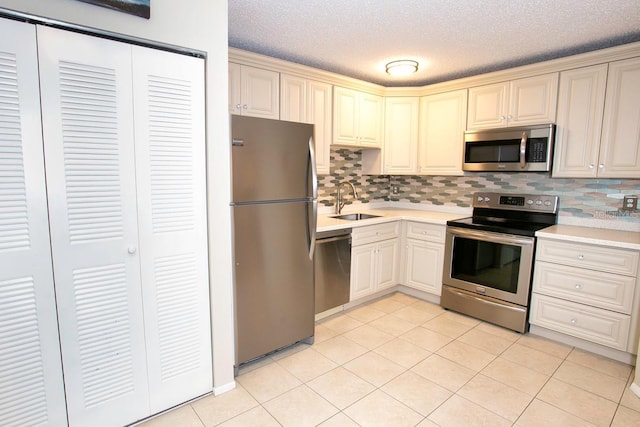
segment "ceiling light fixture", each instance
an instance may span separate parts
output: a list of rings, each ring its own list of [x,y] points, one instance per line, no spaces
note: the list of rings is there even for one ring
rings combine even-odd
[[[386,71],[389,75],[394,76],[406,76],[417,72],[418,68],[418,62],[411,60],[396,60],[386,64]]]

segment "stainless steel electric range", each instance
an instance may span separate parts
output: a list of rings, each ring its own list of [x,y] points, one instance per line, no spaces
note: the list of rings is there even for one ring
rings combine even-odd
[[[474,196],[472,217],[447,222],[441,306],[480,319],[520,332],[528,331],[528,310],[535,252],[535,232],[557,223],[558,196],[477,192]]]

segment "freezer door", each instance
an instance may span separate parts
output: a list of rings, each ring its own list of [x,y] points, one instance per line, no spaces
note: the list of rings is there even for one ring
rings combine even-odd
[[[231,121],[232,133],[232,202],[237,203],[246,202],[313,198],[313,168],[310,151],[310,140],[313,144],[313,125],[307,124],[232,115]]]
[[[309,256],[309,235],[307,227],[311,203],[299,202],[233,206],[234,230],[236,339],[236,366],[257,357],[314,335],[314,278],[313,263]]]

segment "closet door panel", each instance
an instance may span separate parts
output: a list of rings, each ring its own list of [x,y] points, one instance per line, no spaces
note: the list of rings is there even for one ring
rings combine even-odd
[[[207,255],[204,112],[204,60],[135,46],[134,51],[134,106],[136,117],[136,164],[141,264],[150,389],[151,409],[155,412],[212,391],[212,377]]]
[[[136,206],[133,119],[131,84],[131,49],[129,45],[38,26],[43,126],[54,273],[59,316],[63,363],[70,425],[117,425],[126,424],[148,415],[149,410],[139,265]]]
[[[66,425],[66,415],[50,251],[40,113],[35,25],[0,19],[0,423],[4,426],[21,426]]]

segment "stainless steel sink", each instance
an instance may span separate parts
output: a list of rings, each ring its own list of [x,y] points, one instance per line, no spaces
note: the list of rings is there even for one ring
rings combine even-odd
[[[368,219],[380,217],[380,215],[376,215],[360,213],[352,213],[350,214],[345,214],[333,216],[331,217],[333,218],[352,221]]]

